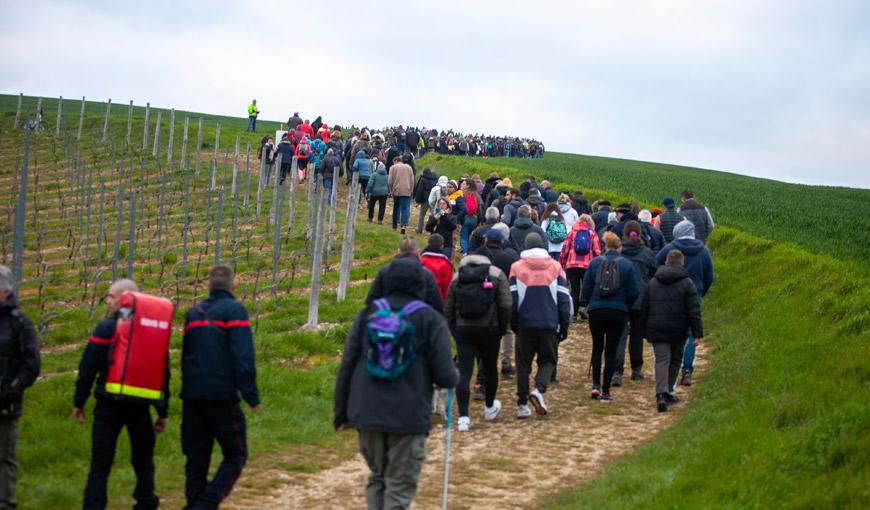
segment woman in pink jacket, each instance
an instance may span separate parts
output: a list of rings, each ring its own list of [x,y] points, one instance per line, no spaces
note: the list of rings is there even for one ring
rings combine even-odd
[[[560,262],[566,273],[570,286],[570,292],[573,304],[573,314],[575,318],[579,310],[585,319],[585,306],[581,306],[580,299],[583,281],[586,270],[593,259],[601,254],[601,247],[598,236],[594,227],[594,222],[589,214],[582,214],[574,224],[563,244],[560,256]]]

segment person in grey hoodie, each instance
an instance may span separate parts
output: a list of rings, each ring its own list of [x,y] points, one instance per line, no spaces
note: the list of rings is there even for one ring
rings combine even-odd
[[[683,220],[673,228],[674,241],[666,245],[657,255],[657,263],[662,266],[666,261],[669,252],[673,250],[679,250],[685,257],[685,268],[690,278],[694,284],[702,301],[714,280],[714,269],[712,257],[709,251],[703,243],[695,238],[695,226],[690,220]],[[692,384],[693,363],[695,355],[695,342],[690,332],[685,349],[683,360],[683,367],[681,383],[687,386]]]
[[[369,341],[366,325],[377,308],[371,304],[357,314],[345,341],[342,361],[336,378],[334,404],[334,427],[338,430],[354,428],[358,431],[360,451],[370,470],[365,490],[367,508],[409,508],[415,497],[420,474],[426,454],[425,442],[432,425],[432,386],[454,388],[459,380],[451,357],[450,334],[446,320],[438,311],[426,305],[405,317],[412,324],[415,357],[404,373],[391,380],[378,379],[369,375],[362,345]],[[392,263],[387,267],[383,285],[383,298],[391,309],[398,310],[413,301],[423,301],[425,285],[421,276],[425,270],[416,259],[406,258],[405,263]]]

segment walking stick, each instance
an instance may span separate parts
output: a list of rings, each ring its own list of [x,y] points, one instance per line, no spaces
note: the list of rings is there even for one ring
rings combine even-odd
[[[452,422],[452,411],[453,389],[448,389],[447,401],[445,446],[444,467],[444,478],[442,498],[442,510],[446,510],[448,502],[449,470],[450,451]]]

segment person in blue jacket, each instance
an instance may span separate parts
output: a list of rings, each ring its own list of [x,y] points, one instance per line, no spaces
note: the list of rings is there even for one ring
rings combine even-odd
[[[359,172],[359,183],[362,190],[366,189],[369,180],[372,174],[372,163],[369,159],[365,151],[361,150],[357,152],[357,155],[351,168],[351,172],[348,177],[352,178],[354,173]]]
[[[714,268],[711,254],[703,242],[695,238],[695,224],[689,220],[682,220],[673,227],[673,241],[664,246],[657,255],[657,261],[660,266],[665,264],[669,252],[675,249],[683,253],[685,261],[685,269],[695,286],[702,301],[714,281]],[[696,345],[695,339],[689,334],[684,353],[681,384],[688,386],[692,385],[692,376]]]
[[[623,331],[627,323],[630,308],[640,294],[636,273],[632,262],[620,255],[621,242],[619,237],[610,231],[604,234],[605,253],[592,260],[585,274],[582,289],[582,297],[584,302],[588,303],[587,308],[591,336],[593,341],[592,363],[593,387],[591,394],[593,399],[599,399],[603,403],[611,402],[610,388],[614,371],[618,346]],[[604,295],[604,274],[599,275],[599,268],[604,264],[611,266],[615,262],[618,275],[618,287],[612,294]],[[601,379],[601,359],[603,351],[605,360],[603,385]]]
[[[255,413],[261,408],[257,386],[253,340],[247,311],[233,296],[233,272],[228,266],[216,265],[209,271],[209,297],[192,308],[185,317],[182,353],[182,384],[181,397],[183,401],[181,435],[182,449],[187,458],[185,470],[187,508],[217,508],[220,502],[229,495],[247,460],[246,431],[245,418],[239,404],[240,396]],[[221,446],[223,459],[211,482],[207,480],[212,449],[215,441]]]

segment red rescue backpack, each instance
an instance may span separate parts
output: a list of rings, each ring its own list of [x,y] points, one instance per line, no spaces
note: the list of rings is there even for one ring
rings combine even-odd
[[[164,398],[165,375],[174,309],[172,302],[167,299],[134,292],[126,292],[120,296],[120,312],[110,350],[107,377],[105,387],[106,393],[119,400],[143,402],[158,402]]]

